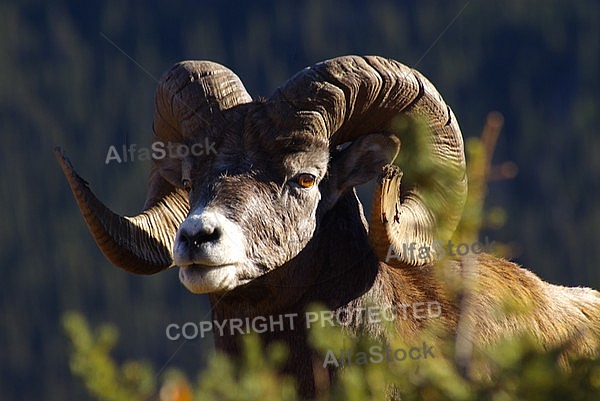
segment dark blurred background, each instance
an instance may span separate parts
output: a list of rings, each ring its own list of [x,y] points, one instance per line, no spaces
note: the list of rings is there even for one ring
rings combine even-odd
[[[0,3],[0,269],[0,399],[5,400],[44,400],[89,399],[80,383],[69,374],[67,342],[59,321],[66,310],[82,311],[92,323],[114,322],[122,334],[115,354],[118,359],[147,359],[159,369],[182,344],[165,339],[167,324],[203,320],[208,309],[206,297],[189,294],[179,283],[175,269],[153,277],[134,277],[108,264],[89,235],[51,149],[60,143],[102,200],[119,213],[136,214],[143,206],[149,162],[105,163],[109,147],[131,143],[149,147],[155,80],[173,63],[183,59],[206,59],[225,64],[238,74],[253,97],[266,96],[298,70],[319,61],[345,54],[373,54],[394,58],[418,69],[434,83],[457,115],[465,137],[479,135],[487,113],[496,110],[505,116],[505,124],[495,155],[495,162],[514,161],[520,170],[516,178],[490,184],[485,207],[505,209],[507,220],[499,229],[485,231],[490,238],[511,245],[513,259],[551,282],[600,288],[600,134],[600,4],[594,0],[571,2],[549,0],[471,1],[283,1],[103,1],[58,1],[4,0]],[[211,340],[187,341],[169,363],[192,374],[204,366]]]

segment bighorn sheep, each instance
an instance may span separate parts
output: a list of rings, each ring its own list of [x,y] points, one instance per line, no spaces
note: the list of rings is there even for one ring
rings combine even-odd
[[[467,192],[462,135],[454,115],[430,82],[418,72],[395,61],[378,57],[345,56],[325,61],[299,72],[267,99],[253,101],[234,72],[218,64],[205,61],[181,61],[163,76],[156,92],[153,142],[171,142],[188,146],[214,140],[217,154],[205,157],[162,158],[153,160],[144,212],[134,217],[119,217],[98,200],[58,147],[56,153],[86,222],[100,249],[112,263],[134,274],[153,274],[177,265],[181,282],[193,293],[209,293],[214,320],[304,313],[306,306],[316,301],[337,312],[341,308],[437,301],[442,306],[442,323],[449,331],[456,330],[461,308],[434,273],[435,259],[410,259],[402,244],[430,245],[436,240],[448,240],[459,221]],[[566,288],[546,283],[530,272],[502,259],[483,254],[476,256],[477,283],[469,307],[475,343],[486,345],[505,335],[529,331],[544,349],[567,343],[573,354],[596,357],[600,335],[600,293],[586,288]],[[432,166],[445,172],[438,175],[434,167],[424,185],[419,174],[406,173],[409,165],[391,166],[405,138],[397,130],[398,116],[426,121]],[[314,394],[315,354],[308,348],[306,327],[299,323],[295,329],[261,333],[264,342],[283,341],[289,345],[291,362],[287,369],[298,378],[305,395]],[[366,221],[353,187],[378,177],[370,225]],[[526,313],[515,316],[496,316],[491,311],[507,297],[528,307]],[[397,330],[406,338],[416,338],[424,323],[417,319],[397,320]],[[236,336],[215,335],[216,347],[233,355],[240,351]],[[381,324],[362,322],[348,325],[378,338],[386,338]],[[448,271],[460,278],[464,260],[443,260]],[[401,257],[384,262],[390,245],[394,245]]]

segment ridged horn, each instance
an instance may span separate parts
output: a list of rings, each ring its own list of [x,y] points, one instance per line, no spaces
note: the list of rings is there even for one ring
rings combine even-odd
[[[177,230],[189,212],[188,194],[181,187],[181,160],[167,157],[154,160],[148,183],[148,192],[143,213],[133,217],[124,217],[113,212],[98,199],[90,189],[87,182],[78,175],[62,150],[56,147],[55,154],[71,188],[86,223],[97,244],[110,262],[127,271],[136,274],[154,274],[173,265],[172,249]],[[201,61],[184,61],[173,66],[160,80],[155,97],[155,109],[153,125],[153,143],[162,142],[165,146],[169,142],[189,144],[208,138],[209,127],[223,117],[222,112],[239,104],[250,102],[250,97],[236,75],[226,68],[216,63]]]
[[[134,217],[123,217],[113,212],[100,201],[90,189],[87,182],[78,175],[61,148],[57,147],[54,152],[68,181],[88,228],[102,252],[110,262],[123,269],[135,274],[154,274],[171,266],[174,235],[180,223],[186,216],[189,207],[186,193],[182,190],[175,191],[168,195],[144,212]]]
[[[397,168],[389,166],[382,172],[375,195],[369,235],[375,251],[381,259],[386,259],[390,245],[394,245],[403,264],[420,265],[430,262],[432,258],[417,258],[416,249],[412,256],[403,247],[414,242],[417,250],[420,246],[431,246],[435,240],[448,240],[455,229],[461,216],[467,190],[463,141],[461,132],[453,113],[430,82],[418,72],[396,61],[374,56],[345,56],[319,63],[298,73],[276,91],[268,101],[278,107],[276,113],[287,116],[278,119],[281,128],[288,131],[310,126],[312,131],[325,133],[332,146],[352,141],[364,135],[381,132],[397,134],[402,143]],[[415,129],[420,122],[425,125],[425,129]],[[404,187],[400,191],[400,178]]]
[[[196,142],[201,143],[206,140],[217,141],[221,132],[211,130],[211,126],[219,126],[224,117],[223,111],[231,109],[238,105],[253,101],[237,75],[227,68],[215,62],[190,60],[177,63],[161,78],[155,96],[155,108],[153,124],[153,147],[158,141],[166,146],[167,142],[190,144]],[[154,159],[149,181],[148,193],[145,208],[150,207],[175,188],[181,187],[181,160],[166,157],[161,159]]]

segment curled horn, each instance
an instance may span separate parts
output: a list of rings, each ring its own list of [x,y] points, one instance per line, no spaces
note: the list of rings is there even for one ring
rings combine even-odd
[[[292,130],[308,126],[316,132],[324,132],[331,146],[352,141],[366,134],[379,133],[392,133],[400,138],[402,149],[397,166],[389,165],[382,172],[375,193],[370,224],[369,237],[375,251],[380,258],[385,259],[392,244],[403,263],[411,265],[423,265],[433,258],[417,258],[404,250],[403,244],[431,247],[434,240],[448,240],[456,227],[462,213],[467,190],[464,152],[461,132],[453,113],[430,82],[418,72],[396,61],[373,56],[368,57],[346,56],[319,63],[296,74],[269,99],[279,109],[275,113],[288,116],[277,118],[282,129]],[[409,121],[420,121],[426,125],[425,130],[399,129]],[[427,155],[425,162],[409,154],[424,148]],[[422,169],[414,164],[426,165]],[[424,133],[419,137],[415,137],[417,133]]]
[[[68,181],[86,223],[96,242],[109,261],[126,271],[137,274],[154,274],[173,265],[172,249],[177,229],[189,212],[188,194],[181,188],[182,165],[189,161],[169,158],[154,159],[148,183],[148,192],[143,213],[133,217],[124,217],[113,212],[96,197],[87,184],[76,172],[62,150],[56,147],[55,154]],[[186,61],[177,64],[160,79],[155,98],[155,108],[153,126],[153,143],[160,142],[191,143],[203,140],[208,136],[209,127],[222,116],[221,112],[240,104],[249,103],[251,99],[237,76],[228,69],[216,63],[201,61]]]

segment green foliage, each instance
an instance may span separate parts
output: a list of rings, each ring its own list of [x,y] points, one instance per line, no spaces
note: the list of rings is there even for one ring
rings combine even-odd
[[[600,397],[600,361],[570,360],[570,369],[560,368],[558,363],[561,350],[542,352],[527,338],[507,338],[488,349],[475,351],[472,362],[479,370],[469,377],[465,377],[452,359],[454,344],[451,338],[440,339],[434,336],[421,338],[418,343],[409,343],[397,337],[388,344],[391,350],[408,350],[412,347],[432,346],[433,357],[399,361],[393,358],[376,358],[363,364],[358,364],[357,354],[361,352],[369,353],[370,347],[383,345],[371,339],[350,337],[337,327],[320,327],[316,325],[311,333],[311,342],[323,357],[329,349],[337,355],[337,360],[341,365],[340,350],[351,350],[351,364],[344,364],[336,381],[331,387],[322,386],[317,401],[376,401],[390,399],[437,401],[476,401],[480,400],[509,401],[562,401],[566,399],[576,401],[588,401]],[[292,379],[278,372],[286,358],[286,350],[280,346],[272,346],[265,350],[256,335],[245,335],[241,363],[237,364],[224,355],[216,354],[211,357],[208,367],[199,374],[195,386],[189,387],[187,377],[175,369],[161,374],[161,390],[157,391],[154,369],[146,362],[128,361],[119,366],[109,354],[117,338],[114,326],[100,326],[93,334],[81,314],[69,313],[62,319],[73,349],[70,359],[72,372],[84,381],[89,392],[98,400],[118,400],[139,401],[157,399],[164,401],[202,400],[235,401],[299,401]],[[173,390],[172,386],[179,386],[179,392]]]
[[[246,335],[244,339],[244,351],[239,366],[222,354],[216,354],[212,357],[206,370],[200,375],[196,392],[196,400],[219,401],[225,400],[238,401],[251,401],[255,400],[270,401],[293,401],[298,399],[293,380],[289,377],[279,375],[277,371],[287,359],[287,349],[279,344],[272,346],[265,350],[262,346],[257,335]]]
[[[82,378],[89,392],[99,400],[108,401],[143,400],[155,391],[155,374],[149,362],[145,361],[129,361],[120,366],[111,358],[110,353],[118,339],[118,331],[113,325],[103,325],[93,332],[81,314],[70,312],[63,315],[63,326],[69,338],[74,349],[70,364],[73,374]]]

